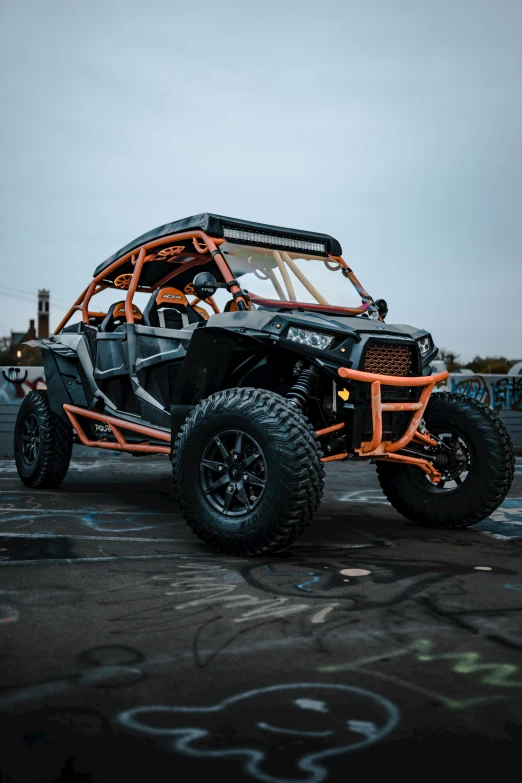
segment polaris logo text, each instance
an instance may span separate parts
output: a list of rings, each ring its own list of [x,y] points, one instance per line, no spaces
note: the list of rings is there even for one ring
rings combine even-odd
[[[97,432],[110,433],[111,429],[109,425],[107,424],[99,424],[95,423],[95,431]]]

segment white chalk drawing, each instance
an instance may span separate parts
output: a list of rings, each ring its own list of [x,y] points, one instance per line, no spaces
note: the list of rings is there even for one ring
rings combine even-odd
[[[376,504],[390,505],[387,499],[384,495],[381,489],[368,489],[366,490],[361,490],[348,492],[336,498],[337,501],[353,503]]]
[[[399,710],[390,701],[373,692],[345,685],[313,683],[275,685],[248,691],[226,698],[218,704],[202,707],[172,706],[148,706],[131,709],[118,714],[118,722],[128,729],[158,738],[173,738],[171,749],[177,753],[197,759],[236,758],[241,764],[242,772],[263,783],[319,783],[329,776],[328,759],[367,747],[383,739],[395,729],[399,721]],[[282,736],[289,738],[283,754],[281,747]]]

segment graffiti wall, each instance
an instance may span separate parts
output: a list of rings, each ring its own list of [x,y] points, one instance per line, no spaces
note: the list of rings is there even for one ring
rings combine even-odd
[[[26,394],[34,389],[45,388],[45,381],[43,367],[33,366],[26,367],[0,367],[0,456],[10,456],[13,452],[13,437],[18,407]]]
[[[31,390],[39,388],[45,388],[45,380],[43,367],[34,366],[20,367],[0,367],[0,405],[19,405],[24,396]]]
[[[448,379],[447,390],[464,394],[485,404],[498,413],[503,410],[522,412],[522,375],[470,375],[452,374]]]
[[[515,448],[522,449],[522,375],[497,375],[493,374],[473,375],[455,374],[450,375],[445,388],[449,391],[460,393],[475,399],[491,408],[507,426]]]

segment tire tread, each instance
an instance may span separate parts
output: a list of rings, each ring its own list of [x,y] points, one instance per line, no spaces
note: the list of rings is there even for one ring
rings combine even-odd
[[[213,394],[199,404],[189,416],[180,430],[174,449],[173,470],[181,508],[189,528],[203,541],[218,551],[244,556],[260,555],[285,548],[301,535],[309,524],[320,505],[324,489],[324,466],[321,460],[322,454],[319,441],[311,425],[302,413],[286,399],[273,392],[252,388],[233,388]],[[284,483],[290,488],[289,499],[284,504],[275,527],[258,529],[241,536],[228,535],[209,529],[197,519],[190,506],[183,488],[186,480],[184,455],[188,440],[195,430],[207,422],[214,414],[224,410],[238,412],[255,418],[269,434],[277,449]]]
[[[15,440],[14,445],[15,459],[19,475],[23,483],[32,488],[56,488],[61,484],[67,473],[71,457],[73,441],[72,434],[72,427],[52,411],[49,404],[48,393],[44,390],[32,390],[25,397],[20,407],[15,428]],[[34,470],[29,473],[22,465],[20,455],[19,431],[22,425],[23,419],[28,409],[37,416],[40,433],[40,456]]]
[[[478,523],[492,514],[504,500],[510,490],[515,470],[515,460],[514,447],[505,424],[484,404],[460,394],[448,392],[441,392],[432,395],[426,414],[427,419],[430,411],[439,412],[450,409],[452,414],[464,417],[473,425],[487,448],[488,468],[474,494],[471,501],[466,507],[462,507],[456,501],[454,513],[449,515],[446,511],[437,510],[435,497],[429,513],[414,502],[413,493],[405,493],[401,473],[404,467],[378,462],[377,473],[382,490],[393,507],[406,518],[424,527],[452,529],[464,528]]]

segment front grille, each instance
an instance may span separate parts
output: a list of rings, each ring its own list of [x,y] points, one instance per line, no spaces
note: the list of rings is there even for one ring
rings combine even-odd
[[[382,385],[381,388],[381,398],[382,402],[405,402],[412,401],[412,390],[407,387],[390,386]]]
[[[409,375],[411,369],[412,359],[410,347],[391,344],[385,344],[383,345],[372,345],[367,349],[364,364],[363,370],[370,373],[394,376],[405,376]]]

